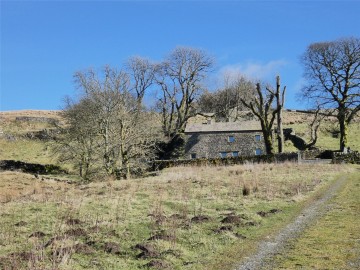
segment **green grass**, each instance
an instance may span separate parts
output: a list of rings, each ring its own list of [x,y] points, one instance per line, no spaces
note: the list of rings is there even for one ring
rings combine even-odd
[[[12,140],[0,139],[0,160],[18,160],[31,163],[49,164],[56,163],[56,159],[54,159],[50,150],[50,149],[45,142],[38,140],[34,140],[20,139]]]
[[[152,260],[157,260],[173,269],[230,269],[256,247],[256,243],[273,234],[293,217],[307,200],[316,194],[316,190],[329,184],[340,173],[345,174],[354,170],[354,167],[339,165],[311,165],[291,163],[283,164],[250,164],[230,167],[174,168],[163,171],[158,177],[125,181],[109,181],[93,183],[85,185],[74,185],[36,180],[30,176],[21,182],[21,174],[3,173],[0,177],[3,186],[0,190],[4,193],[8,192],[11,196],[0,193],[0,198],[5,198],[0,207],[0,264],[9,264],[10,253],[17,257],[23,252],[29,252],[33,256],[26,260],[17,259],[16,269],[26,269],[27,265],[33,264],[35,269],[43,265],[57,267],[61,269],[85,269],[92,267],[107,269],[141,269]],[[147,258],[138,258],[140,251],[135,244],[150,244],[156,253]],[[238,223],[227,224],[220,222],[231,213],[242,218]],[[114,254],[104,248],[110,241],[118,245],[119,253]],[[278,209],[282,211],[262,218],[257,212],[262,211],[267,212],[272,209]],[[91,251],[90,255],[75,249],[77,244],[85,245]],[[82,228],[83,232],[78,235],[69,235],[69,230]],[[45,233],[45,237],[37,238],[28,236],[37,231]],[[167,239],[149,240],[150,237],[161,234],[166,235]],[[203,222],[194,222],[193,217],[207,217]],[[247,196],[243,195],[244,186],[249,187],[251,193]],[[54,237],[58,237],[55,242],[45,247],[44,244]],[[69,224],[69,219],[78,219],[80,224]],[[218,230],[223,226],[230,226],[227,231]],[[27,223],[22,226],[14,226],[22,221]]]
[[[2,126],[2,132],[7,133],[15,135],[23,135],[29,132],[37,131],[50,128],[54,128],[54,125],[48,123],[36,122],[17,121],[13,120],[14,121],[6,121]]]
[[[341,165],[318,165],[286,163],[284,164],[248,164],[240,166],[191,168],[191,167],[174,168],[162,171],[157,177],[123,181],[115,181],[104,179],[85,185],[60,183],[47,180],[43,181],[32,176],[13,172],[0,172],[0,269],[10,266],[14,269],[87,269],[91,268],[104,269],[144,269],[144,265],[154,260],[168,265],[168,269],[190,269],[195,270],[210,269],[233,269],[236,264],[255,250],[258,242],[273,235],[295,217],[305,205],[340,174],[352,173],[357,167]],[[11,159],[43,164],[56,163],[46,143],[36,140],[28,140],[19,138],[15,141],[0,139],[0,159]],[[318,146],[327,149],[338,149],[338,138],[332,138],[325,128],[321,131]],[[360,149],[360,127],[358,122],[350,127],[349,140],[351,149]],[[6,130],[17,135],[42,127],[34,124],[9,124]],[[156,254],[147,258],[138,258],[140,251],[135,244],[151,244]],[[220,221],[231,213],[241,217],[239,224],[224,224]],[[297,122],[292,125],[298,134],[306,136],[307,127],[305,122]],[[348,200],[344,199],[344,203],[357,207],[349,209],[358,211],[359,202],[353,195]],[[281,212],[262,218],[257,212],[280,208]],[[108,251],[105,247],[110,241],[119,247],[119,252]],[[166,235],[167,239],[149,240],[150,237],[161,234]],[[359,186],[353,185],[342,192],[355,192]],[[42,237],[28,237],[33,233],[39,231],[46,234]],[[350,228],[356,216],[352,215],[345,224]],[[191,221],[195,217],[207,217],[203,222]],[[75,248],[79,244],[88,249],[88,253]],[[247,197],[243,195],[244,186],[251,191]],[[68,224],[71,219],[79,220],[79,224]],[[78,236],[68,232],[74,229],[78,229]],[[55,237],[55,241],[45,247],[44,244]],[[218,231],[222,226],[230,226],[228,230]],[[357,232],[350,229],[353,236],[359,239]],[[293,147],[287,143],[286,150],[293,151]],[[321,250],[321,238],[319,235],[319,247],[315,247]],[[332,224],[318,223],[330,228]],[[331,236],[329,230],[328,235],[324,235],[324,239]],[[20,226],[15,226],[20,222],[25,222]],[[24,251],[32,256],[26,257]],[[300,259],[300,265],[306,259]]]
[[[359,215],[360,211],[360,180],[358,172],[349,177],[347,184],[335,198],[330,202],[331,210],[315,224],[305,231],[300,238],[292,243],[292,247],[289,252],[278,257],[276,269],[358,269],[360,266],[360,241],[360,232],[359,227],[360,219]]]
[[[36,132],[41,130],[54,128],[53,124],[44,122],[28,121],[19,121],[15,120],[15,116],[36,116],[51,117],[55,119],[59,119],[52,111],[35,112],[28,112],[20,111],[18,112],[1,113],[0,116],[0,160],[17,160],[31,163],[50,164],[56,163],[56,159],[51,152],[48,142],[36,139],[31,140],[26,137],[26,133],[31,132]]]
[[[337,150],[339,149],[339,138],[333,136],[329,131],[337,128],[337,123],[333,121],[326,121],[321,124],[318,136],[319,136],[316,146],[322,149]],[[351,149],[360,151],[360,122],[358,121],[349,125],[348,144]],[[293,128],[293,129],[297,135],[303,138],[307,141],[309,141],[310,137],[309,133],[310,129],[308,123],[304,121],[305,122],[284,125],[284,128]],[[285,151],[290,152],[297,151],[290,141],[285,141]]]

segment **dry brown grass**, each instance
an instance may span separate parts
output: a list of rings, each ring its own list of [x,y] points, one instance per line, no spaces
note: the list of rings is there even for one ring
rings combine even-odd
[[[1,172],[0,177],[0,194],[2,199],[0,210],[0,262],[5,259],[4,265],[9,263],[10,255],[26,257],[16,265],[17,269],[26,269],[26,264],[32,263],[33,267],[39,269],[43,266],[64,269],[85,269],[93,266],[86,263],[92,260],[98,261],[97,267],[105,269],[141,269],[153,260],[158,260],[174,269],[208,269],[207,264],[216,259],[217,263],[212,269],[231,269],[232,262],[225,256],[220,255],[237,243],[244,251],[238,251],[236,260],[247,254],[257,241],[273,231],[276,226],[292,214],[298,202],[304,201],[313,191],[326,184],[339,172],[346,173],[352,171],[352,167],[336,165],[317,165],[286,163],[284,164],[252,164],[224,167],[181,167],[164,170],[156,177],[124,181],[104,180],[84,185],[69,184],[50,181],[15,172]],[[267,213],[272,209],[280,209],[278,213],[262,217],[257,212]],[[226,268],[219,268],[220,261]],[[229,261],[224,263],[218,256]],[[246,186],[247,194],[243,191]]]
[[[6,121],[14,121],[16,117],[20,117],[24,116],[31,117],[44,117],[49,118],[60,119],[60,111],[56,110],[19,110],[15,111],[0,111],[0,119]]]
[[[45,200],[52,196],[54,190],[63,190],[67,185],[64,183],[48,180],[45,181],[41,180],[42,176],[36,177],[33,175],[19,172],[5,171],[0,171],[0,203],[7,203],[12,201],[27,200],[30,198],[34,200],[44,201]]]

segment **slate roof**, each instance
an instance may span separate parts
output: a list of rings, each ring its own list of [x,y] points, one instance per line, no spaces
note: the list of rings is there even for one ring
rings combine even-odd
[[[187,124],[185,129],[185,133],[205,133],[214,132],[231,132],[252,131],[262,131],[261,126],[259,121],[242,121],[240,122],[218,122],[210,124],[200,124],[196,123],[192,124],[191,123]]]

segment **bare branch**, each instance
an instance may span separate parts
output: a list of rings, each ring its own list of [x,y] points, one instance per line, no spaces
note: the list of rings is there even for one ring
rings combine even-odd
[[[305,69],[305,76],[308,80],[309,84],[303,88],[303,96],[310,100],[317,102],[321,105],[323,109],[332,108],[337,108],[337,116],[340,128],[340,149],[343,151],[347,144],[347,126],[352,120],[359,109],[360,97],[360,39],[351,37],[328,42],[323,42],[311,44],[303,55],[302,59]]]

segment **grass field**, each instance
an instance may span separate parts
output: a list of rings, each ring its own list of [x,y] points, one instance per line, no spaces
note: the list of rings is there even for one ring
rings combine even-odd
[[[282,164],[249,164],[225,167],[181,167],[164,170],[154,177],[137,179],[129,181],[115,181],[111,178],[101,179],[89,184],[72,184],[17,172],[0,172],[0,269],[145,269],[182,269],[206,270],[231,269],[256,249],[257,243],[273,235],[289,222],[323,189],[341,174],[346,175],[355,174],[358,170],[356,166],[339,165],[286,163]],[[314,259],[305,255],[320,250],[328,237],[335,237],[334,243],[350,253],[359,247],[344,242],[337,243],[343,228],[347,238],[358,237],[353,224],[358,224],[353,211],[358,211],[356,193],[359,187],[354,179],[349,188],[343,190],[329,219],[319,221],[319,226],[329,227],[324,231],[308,231],[302,240],[294,244],[294,249],[285,260],[279,259],[279,269],[304,265],[309,260],[316,269],[323,269],[339,261],[340,253],[332,252],[328,264],[321,264],[321,258],[328,256],[320,254]],[[50,150],[49,144],[44,141],[27,139],[23,134],[51,127],[48,123],[15,121],[16,116],[46,117],[58,119],[58,112],[22,111],[0,113],[0,160],[10,159],[42,164],[57,163]],[[285,127],[293,127],[298,134],[306,138],[308,131],[309,115],[290,112],[285,117]],[[329,131],[337,127],[335,122],[329,119],[321,131],[318,145],[325,149],[338,149],[338,139],[332,137]],[[350,146],[353,150],[360,149],[360,130],[359,121],[351,125],[349,134]],[[344,225],[337,225],[344,213],[346,217]],[[286,150],[294,152],[295,148],[286,142]],[[310,241],[314,237],[319,237],[318,241]],[[347,191],[351,196],[346,198]],[[308,252],[302,255],[301,250]],[[10,139],[3,134],[10,135]]]
[[[1,202],[0,215],[0,268],[9,269],[51,269],[51,267],[58,269],[141,269],[145,266],[161,269],[230,269],[244,257],[256,248],[256,243],[274,233],[297,214],[307,199],[315,195],[316,190],[330,183],[339,173],[346,174],[354,171],[355,167],[343,165],[311,165],[286,163],[284,164],[251,164],[230,167],[174,168],[163,171],[156,177],[125,181],[108,180],[84,185],[66,184],[13,172],[0,172],[0,195]]]
[[[354,174],[349,178],[348,183],[344,188],[330,203],[330,211],[315,224],[304,232],[302,236],[291,244],[289,251],[285,254],[278,256],[276,269],[360,269],[360,235],[359,224],[360,202],[360,179],[359,174]]]
[[[54,164],[57,162],[50,150],[49,146],[45,142],[38,140],[19,139],[11,141],[4,139],[0,139],[0,160],[18,160],[31,163],[48,164]]]
[[[0,160],[17,160],[31,163],[50,164],[55,164],[58,162],[50,150],[49,142],[36,139],[30,139],[24,135],[30,132],[36,132],[45,129],[55,128],[53,123],[37,121],[22,121],[16,120],[16,117],[36,117],[53,119],[60,122],[59,111],[22,110],[22,111],[16,111],[0,112]]]
[[[318,134],[318,140],[316,146],[322,149],[335,150],[339,150],[339,137],[333,136],[332,131],[337,130],[337,122],[333,119],[325,119],[321,125]],[[308,115],[305,120],[306,115],[296,121],[288,121],[284,124],[284,128],[293,128],[293,129],[297,135],[303,138],[307,141],[310,141],[310,130],[309,123],[311,120],[312,115]],[[357,120],[349,125],[349,132],[348,137],[349,147],[354,150],[360,150],[360,121]],[[291,141],[285,141],[285,151],[290,152],[298,150],[292,145]],[[293,119],[294,116],[289,115],[288,118]]]

